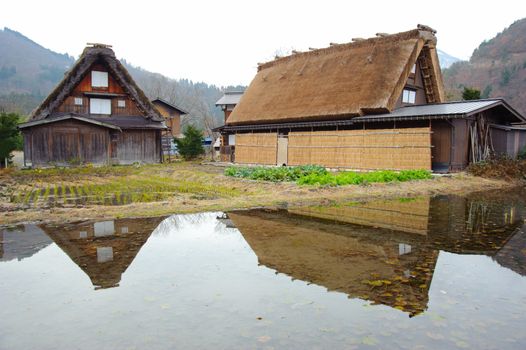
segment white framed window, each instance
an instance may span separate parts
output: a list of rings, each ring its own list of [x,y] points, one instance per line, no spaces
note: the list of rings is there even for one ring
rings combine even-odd
[[[105,99],[91,98],[90,101],[90,114],[100,114],[111,115],[111,100],[109,99]]]
[[[125,108],[126,106],[126,101],[124,100],[118,100],[117,103],[117,107],[120,108]]]
[[[403,92],[402,98],[402,102],[405,103],[414,104],[416,101],[416,91],[414,90],[404,89]]]
[[[83,105],[83,99],[80,97],[75,97],[74,100],[74,105],[79,106]]]
[[[231,135],[228,135],[228,145],[235,145],[235,136],[237,135],[233,134],[229,134]]]
[[[91,74],[92,83],[92,87],[108,87],[108,74],[107,72],[97,71],[92,71]]]

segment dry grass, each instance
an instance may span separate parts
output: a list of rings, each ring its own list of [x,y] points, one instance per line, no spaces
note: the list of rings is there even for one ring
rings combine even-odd
[[[376,198],[401,197],[453,193],[459,194],[484,190],[511,187],[513,182],[462,175],[436,178],[429,180],[382,184],[336,187],[322,187],[299,186],[293,183],[273,183],[233,178],[222,175],[224,168],[190,162],[172,164],[154,165],[139,167],[124,167],[57,169],[7,172],[0,173],[0,225],[32,221],[64,222],[85,219],[97,219],[121,217],[145,217],[194,212],[231,210],[261,206],[301,205],[318,205],[353,200],[364,200]],[[125,194],[129,194],[128,201],[117,201]]]

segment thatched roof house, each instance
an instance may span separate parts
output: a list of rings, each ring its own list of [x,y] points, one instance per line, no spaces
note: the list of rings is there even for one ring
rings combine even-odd
[[[236,162],[278,165],[318,164],[336,168],[383,169],[412,169],[419,168],[446,171],[462,169],[470,162],[482,159],[495,150],[490,137],[469,138],[471,134],[490,135],[511,140],[516,135],[503,135],[486,132],[490,125],[513,126],[526,120],[504,102],[486,104],[483,109],[470,109],[477,112],[460,121],[448,122],[443,120],[458,118],[456,114],[442,113],[442,118],[416,118],[410,107],[429,104],[437,106],[445,104],[445,97],[436,48],[437,41],[434,29],[419,24],[417,29],[391,35],[381,34],[369,39],[357,39],[345,44],[333,44],[329,47],[291,54],[259,65],[257,74],[222,127],[218,129],[225,137],[223,154]],[[516,149],[526,145],[526,136],[511,147],[516,154]]]
[[[429,83],[425,85],[423,90],[431,103],[444,101],[443,85],[435,46],[436,40],[433,31],[423,27],[402,33],[343,44],[336,44],[326,48],[291,55],[260,65],[257,74],[243,96],[240,102],[229,118],[227,125],[292,121],[325,120],[343,119],[355,116],[388,112],[395,108],[415,64],[419,59],[421,67],[425,65]]]
[[[106,163],[161,162],[160,139],[160,132],[165,129],[164,119],[135,82],[109,46],[100,44],[92,44],[86,48],[74,66],[65,74],[64,78],[51,93],[31,115],[28,122],[19,126],[24,136],[24,153],[26,166],[44,166],[50,164],[66,165],[73,162]]]

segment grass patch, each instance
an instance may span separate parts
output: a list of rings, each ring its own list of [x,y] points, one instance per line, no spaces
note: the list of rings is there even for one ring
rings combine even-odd
[[[328,171],[323,167],[315,165],[304,165],[306,166],[288,167],[234,167],[234,166],[226,168],[224,174],[228,176],[239,178],[245,178],[255,180],[259,180],[277,182],[291,182],[296,181],[308,175],[315,175],[319,176],[328,174]]]
[[[405,170],[397,172],[386,170],[385,171],[363,172],[344,172],[320,174],[310,174],[298,179],[297,183],[301,185],[327,185],[331,186],[354,185],[361,185],[371,183],[399,182],[415,180],[430,179],[432,176],[430,172],[425,170]]]

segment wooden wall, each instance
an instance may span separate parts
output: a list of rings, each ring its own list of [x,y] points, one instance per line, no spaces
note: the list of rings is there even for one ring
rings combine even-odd
[[[235,157],[235,162],[245,164],[257,164],[276,165],[277,155],[277,133],[252,133],[248,134],[236,134]]]
[[[160,131],[154,130],[127,130],[121,133],[116,133],[112,136],[114,141],[112,141],[113,148],[112,153],[112,162],[118,164],[132,164],[136,162],[147,163],[157,163],[161,161],[160,154],[161,154],[160,135]]]
[[[122,96],[107,97],[112,99],[112,115],[117,116],[134,116],[143,114],[138,108],[135,102],[127,95],[123,89],[113,77],[111,73],[104,64],[98,63],[100,64],[94,64],[81,81],[74,89],[71,93],[58,108],[56,112],[69,113],[89,114],[90,96],[85,95],[85,93],[95,92],[102,93],[118,94]],[[108,72],[108,87],[106,88],[97,87],[95,88],[91,86],[91,70]],[[83,99],[83,104],[80,106],[74,105],[75,97]],[[125,100],[125,108],[118,107],[118,100]],[[98,99],[102,97],[94,97]]]
[[[70,120],[51,124],[43,125],[24,130],[24,142],[25,144],[24,153],[26,164],[31,163],[34,167],[50,165],[54,164],[59,165],[67,165],[81,162],[86,163],[103,164],[108,162],[109,156],[109,134],[108,129],[84,123],[77,121]]]
[[[361,130],[352,130],[301,132],[289,132],[288,137],[288,165],[316,164],[336,168],[340,167],[358,169],[422,169],[431,170],[431,131],[429,127],[419,128]]]
[[[171,135],[175,137],[181,134],[181,114],[167,107],[162,103],[154,103],[155,107],[157,108],[161,115],[165,118],[167,127],[171,128],[171,131],[167,131],[166,134],[170,133]]]

